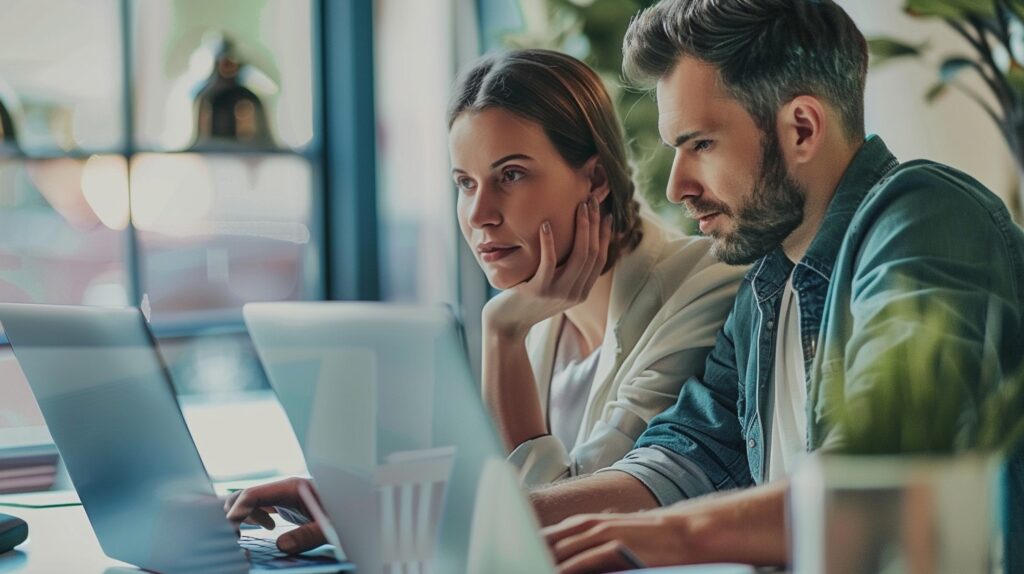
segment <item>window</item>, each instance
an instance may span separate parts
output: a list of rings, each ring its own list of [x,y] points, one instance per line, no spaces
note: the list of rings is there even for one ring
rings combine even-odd
[[[381,255],[382,298],[391,301],[459,304],[466,329],[472,363],[479,373],[480,313],[487,296],[487,283],[474,258],[462,240],[456,218],[456,193],[451,179],[447,142],[447,103],[459,68],[479,56],[477,0],[436,0],[432,2],[409,2],[405,0],[374,0],[375,99],[378,137],[377,148],[378,194]],[[419,32],[425,29],[433,31],[426,35]]]
[[[5,17],[0,20],[0,102],[12,121],[0,144],[0,301],[111,306],[142,305],[150,310],[152,326],[184,404],[210,405],[220,396],[244,406],[238,391],[267,390],[267,383],[241,319],[245,302],[318,299],[326,297],[323,139],[318,116],[321,0],[70,0],[4,0]],[[5,339],[0,342],[0,449],[39,439],[43,423]],[[202,451],[219,448],[192,428]],[[253,470],[221,463],[221,475]],[[217,417],[198,416],[214,425]]]

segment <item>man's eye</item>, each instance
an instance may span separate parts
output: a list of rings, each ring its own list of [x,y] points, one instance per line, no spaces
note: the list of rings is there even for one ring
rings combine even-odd
[[[507,169],[502,172],[502,181],[506,183],[510,183],[518,181],[525,177],[525,173],[521,170],[517,169]]]
[[[712,140],[699,140],[694,143],[693,148],[694,151],[701,152],[709,150],[712,146]]]

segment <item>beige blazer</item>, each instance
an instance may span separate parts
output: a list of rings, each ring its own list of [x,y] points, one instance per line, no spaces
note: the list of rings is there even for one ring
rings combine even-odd
[[[684,380],[703,373],[705,360],[728,313],[746,267],[727,266],[711,256],[709,239],[685,236],[663,226],[652,216],[643,216],[643,241],[615,265],[606,329],[597,366],[575,447],[570,453],[557,438],[549,434],[517,445],[508,459],[519,468],[524,485],[538,485],[603,469],[623,457],[632,447],[652,417],[674,404]],[[560,314],[532,327],[526,342],[545,417],[558,337],[564,316]]]

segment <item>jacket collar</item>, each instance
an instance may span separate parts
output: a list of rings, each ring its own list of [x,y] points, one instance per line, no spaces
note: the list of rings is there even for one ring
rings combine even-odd
[[[830,279],[838,252],[855,213],[869,191],[898,163],[881,138],[871,134],[857,151],[842,177],[819,229],[805,255],[798,265],[808,267],[826,279]],[[747,275],[758,301],[762,302],[777,293],[784,285],[795,265],[788,260],[780,246],[756,262]]]
[[[667,240],[666,231],[650,218],[655,216],[644,216],[642,220],[643,239],[633,251],[623,255],[615,267],[612,283],[607,319],[607,326],[617,325],[628,308],[649,279],[658,262]]]

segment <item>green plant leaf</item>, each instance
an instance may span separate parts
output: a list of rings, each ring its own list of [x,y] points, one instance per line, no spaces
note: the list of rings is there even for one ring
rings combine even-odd
[[[942,95],[946,92],[949,85],[941,80],[929,88],[925,95],[926,102],[930,104],[937,100]]]
[[[871,38],[867,40],[872,65],[877,66],[897,58],[916,57],[920,57],[926,46],[926,42],[916,45],[911,44],[889,37],[880,36]]]
[[[962,70],[970,68],[978,69],[978,64],[973,60],[963,57],[950,57],[943,61],[939,71],[942,82],[946,83],[951,82]]]
[[[1024,94],[1024,68],[1014,63],[1010,68],[1005,75],[1008,83],[1017,94]]]
[[[1024,1],[1020,0],[1008,0],[1004,5],[1009,9],[1010,15],[1018,20],[1024,19]]]
[[[990,0],[906,0],[904,7],[905,11],[912,16],[919,17],[936,17],[960,20],[969,15],[979,16],[989,18],[995,16],[995,3]]]
[[[1024,62],[1024,23],[1016,16],[1008,16],[1007,28],[1008,30],[1008,39],[1007,43],[1011,57],[1018,62]]]

